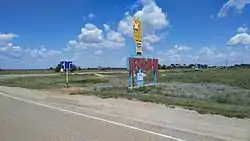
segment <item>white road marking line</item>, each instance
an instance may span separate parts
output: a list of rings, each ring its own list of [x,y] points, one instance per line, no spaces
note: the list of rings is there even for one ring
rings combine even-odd
[[[212,134],[199,132],[186,129],[173,127],[173,126],[164,125],[164,127],[168,127],[167,128],[183,132],[187,132],[187,133],[200,135],[205,136],[207,136],[223,140],[230,140],[230,138],[218,136]],[[119,118],[121,118],[129,120],[139,122],[143,122],[141,123],[146,122],[142,120],[137,118],[124,117],[124,116],[113,114],[109,114],[101,112],[96,112],[95,110],[95,113],[105,115],[111,116]],[[65,104],[61,104],[64,106],[68,106],[69,107],[87,111],[90,111],[87,109],[82,107]],[[147,121],[147,123],[153,125],[153,123]],[[53,104],[57,104],[59,103],[55,103]]]
[[[24,102],[29,103],[40,106],[56,110],[68,113],[73,114],[80,116],[85,117],[92,119],[98,120],[104,122],[112,124],[119,126],[128,128],[143,132],[148,133],[154,135],[160,136],[161,137],[170,139],[178,141],[185,141],[185,140],[175,137],[172,136],[159,133],[147,130],[132,126],[121,123],[108,120],[85,114],[72,111],[56,107],[40,103],[28,100],[14,96],[8,95],[9,94],[0,93],[0,95]]]

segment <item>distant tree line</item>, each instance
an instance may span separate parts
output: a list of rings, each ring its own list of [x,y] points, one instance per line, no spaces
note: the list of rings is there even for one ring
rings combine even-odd
[[[158,67],[160,69],[190,69],[195,67],[195,64],[187,64],[189,65],[185,64],[177,64],[163,65],[159,64]],[[200,68],[209,68],[209,66],[205,64],[197,64],[197,67]]]
[[[210,66],[206,64],[197,64],[197,67],[202,69],[215,68],[230,68],[228,69],[237,68],[243,68],[250,69],[250,64],[236,64],[229,66]],[[159,64],[158,67],[160,69],[193,69],[195,68],[195,64],[175,64],[165,65]],[[109,70],[126,70],[126,68],[118,67],[99,67],[101,66],[94,68],[83,68],[74,64],[71,70],[69,71],[73,72],[77,70]],[[60,72],[61,70],[61,65],[60,63],[55,67],[51,67],[46,70],[54,70],[56,72]],[[6,69],[4,69],[0,68],[0,71],[6,71]],[[32,70],[43,70],[41,69],[29,69]],[[15,69],[8,69],[11,70],[17,70]]]
[[[249,68],[250,70],[250,64],[237,64],[230,66],[210,66],[206,64],[178,64],[163,65],[159,64],[158,67],[160,69],[194,69],[195,67],[195,65],[197,65],[197,67],[201,69],[216,68],[245,68]],[[101,66],[93,68],[83,68],[74,64],[70,72],[73,72],[77,70],[104,70],[102,71],[109,70],[126,70],[126,68],[118,67],[101,67]],[[50,66],[49,70],[54,70],[56,72],[60,72],[61,70],[61,65],[59,62],[55,68],[51,67]],[[1,68],[0,70],[1,72]]]
[[[72,72],[79,70],[104,70],[102,71],[109,70],[124,70],[127,68],[113,67],[101,67],[101,66],[94,68],[83,68],[79,66],[76,66],[74,63],[72,66],[72,69],[69,71]],[[59,63],[55,68],[51,67],[50,66],[49,70],[54,70],[56,72],[60,72],[61,70],[61,63]]]
[[[206,64],[187,64],[189,65],[185,64],[177,64],[163,65],[159,64],[158,67],[160,69],[190,69],[195,68],[195,65],[197,65],[197,67],[202,69],[215,68],[250,68],[250,64],[236,64],[232,66],[210,66]]]

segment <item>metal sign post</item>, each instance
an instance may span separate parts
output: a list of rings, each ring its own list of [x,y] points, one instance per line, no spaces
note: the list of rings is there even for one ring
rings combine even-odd
[[[194,67],[195,71],[195,78],[197,82],[198,79],[198,71],[199,69],[197,64],[196,63]]]
[[[66,88],[68,88],[68,68],[66,71]]]
[[[72,67],[72,65],[73,65],[71,61],[62,61],[61,64],[62,69],[65,71],[66,77],[66,86],[68,89],[69,85],[69,78],[68,80],[69,75],[69,71]]]
[[[142,25],[140,20],[138,19],[140,18],[134,18],[133,21],[133,30],[134,40],[136,47],[136,55],[138,56],[142,56]]]

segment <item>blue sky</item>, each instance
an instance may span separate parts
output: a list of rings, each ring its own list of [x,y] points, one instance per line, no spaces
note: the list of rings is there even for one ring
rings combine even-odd
[[[248,27],[250,26],[250,0],[142,0],[108,0],[104,1],[98,0],[63,0],[59,1],[43,0],[25,0],[21,1],[13,0],[4,0],[0,2],[0,60],[1,58],[0,68],[45,68],[54,66],[62,60],[71,60],[77,65],[83,67],[112,66],[121,67],[126,66],[126,58],[130,53],[134,53],[134,47],[132,29],[132,20],[134,16],[139,17],[142,22],[143,28],[143,54],[150,57],[155,57],[159,58],[161,64],[167,64],[178,63],[182,64],[197,63],[205,63],[211,65],[224,65],[227,58],[229,64],[240,63],[250,63],[250,35]]]

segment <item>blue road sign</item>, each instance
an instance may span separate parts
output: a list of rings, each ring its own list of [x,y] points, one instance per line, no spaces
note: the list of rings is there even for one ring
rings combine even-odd
[[[72,61],[61,61],[61,68],[64,70],[68,70],[72,69],[73,65]]]

